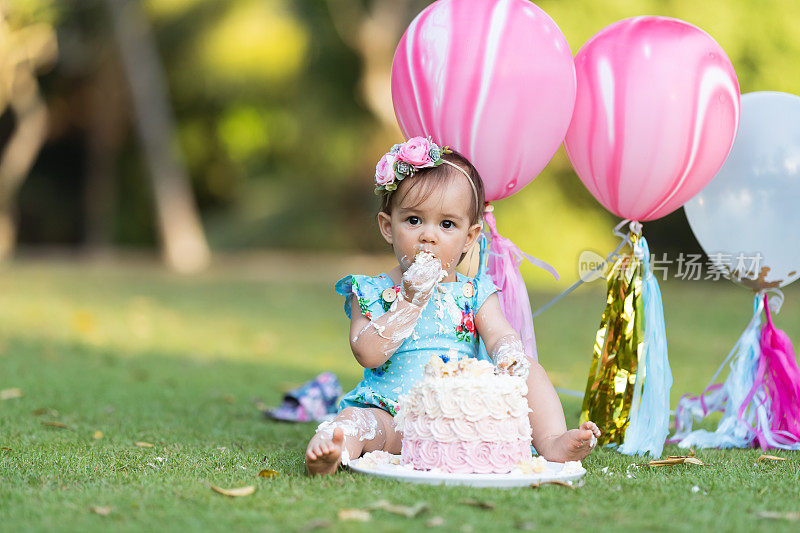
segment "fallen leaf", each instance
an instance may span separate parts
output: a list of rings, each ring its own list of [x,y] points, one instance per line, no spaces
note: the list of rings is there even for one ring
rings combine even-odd
[[[38,416],[47,415],[53,417],[57,417],[61,415],[57,410],[50,408],[38,408],[31,411],[31,415]]]
[[[359,509],[341,509],[338,513],[339,520],[348,521],[352,521],[367,522],[371,521],[371,516],[369,512],[365,510]]]
[[[445,521],[443,517],[439,516],[435,516],[431,518],[426,522],[426,526],[431,527],[439,527],[444,525]]]
[[[544,485],[553,485],[562,486],[571,489],[575,489],[572,485],[566,482],[558,480],[554,480],[552,481],[547,481],[539,483],[535,483],[531,485],[531,488],[538,488]]]
[[[258,477],[269,478],[273,478],[278,476],[279,474],[277,471],[269,469],[263,469],[258,473]]]
[[[670,456],[665,459],[661,460],[652,460],[647,464],[651,467],[673,466],[680,464],[691,464],[704,466],[705,464],[700,460],[695,457],[691,456]]]
[[[92,506],[88,508],[90,509],[89,510],[94,513],[103,516],[107,516],[111,513],[112,509],[110,506]]]
[[[222,400],[227,403],[232,404],[236,401],[234,396],[228,393],[222,395]]]
[[[241,497],[250,495],[255,492],[255,486],[247,486],[229,489],[222,488],[211,485],[210,488],[214,491],[221,494],[232,497]]]
[[[103,432],[99,430],[96,430],[93,435],[93,439],[98,440],[103,438]]]
[[[61,422],[51,421],[44,421],[40,423],[45,426],[71,430],[72,428],[65,424]]]
[[[136,443],[135,441],[135,446],[145,448],[152,448],[154,445],[148,442],[141,441],[137,441]]]
[[[765,511],[757,513],[759,517],[763,518],[772,519],[780,519],[792,521],[796,521],[800,520],[800,512],[783,512]]]
[[[483,501],[472,499],[465,499],[459,501],[460,504],[473,506],[481,509],[488,510],[492,510],[495,508],[495,504],[491,502]]]
[[[13,449],[9,447],[3,446],[1,448],[0,446],[0,450],[14,451],[13,450]]]
[[[20,398],[24,396],[24,394],[21,388],[8,388],[0,390],[0,400],[7,400]]]
[[[774,461],[786,461],[786,459],[787,458],[770,455],[763,454],[756,460],[759,461],[769,460]]]
[[[317,529],[323,529],[330,528],[333,524],[327,520],[317,519],[309,522],[299,528],[299,532],[306,532],[313,531]]]
[[[377,509],[409,518],[413,518],[423,513],[428,510],[429,506],[423,502],[419,502],[410,507],[392,504],[385,500],[381,500],[369,506],[370,509]]]

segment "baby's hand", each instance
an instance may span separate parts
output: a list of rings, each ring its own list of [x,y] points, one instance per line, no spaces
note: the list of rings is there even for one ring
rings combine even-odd
[[[530,367],[530,363],[529,359],[524,352],[524,348],[521,342],[516,335],[506,335],[497,342],[493,351],[491,357],[500,372],[527,379]]]
[[[430,253],[425,251],[420,251],[416,256],[414,261],[410,267],[403,273],[401,283],[401,293],[404,298],[411,303],[420,306],[429,300],[432,295],[437,283],[446,276],[446,272],[442,268],[440,261]]]
[[[526,380],[529,374],[530,364],[528,357],[523,353],[519,353],[502,358],[498,361],[497,366],[501,373],[506,373],[513,376],[521,377]]]

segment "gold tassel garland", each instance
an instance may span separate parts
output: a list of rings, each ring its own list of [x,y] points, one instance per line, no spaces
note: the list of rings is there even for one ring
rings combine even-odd
[[[607,275],[608,283],[607,303],[596,336],[590,370],[580,418],[581,423],[590,420],[596,423],[603,433],[598,440],[599,445],[611,443],[621,444],[628,424],[639,358],[643,351],[644,327],[644,312],[642,294],[642,284],[643,268],[642,261],[632,253],[637,236],[633,234],[629,252],[617,260],[610,268]]]

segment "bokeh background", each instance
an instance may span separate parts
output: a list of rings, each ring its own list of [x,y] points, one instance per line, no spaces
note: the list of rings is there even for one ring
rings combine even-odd
[[[388,252],[373,224],[377,203],[371,184],[375,161],[400,135],[392,110],[389,83],[393,51],[407,23],[430,2],[413,0],[68,0],[5,0],[0,25],[0,158],[0,253],[6,257],[41,249],[104,255],[122,250],[162,255],[169,266],[185,272],[204,268],[212,254],[229,256],[263,249],[323,253]],[[649,13],[677,17],[704,28],[728,53],[738,74],[742,92],[765,90],[799,92],[800,72],[796,67],[800,44],[800,3],[790,0],[544,0],[537,2],[560,26],[575,53],[596,31],[621,18]],[[525,250],[557,266],[567,284],[576,278],[579,251],[589,249],[605,253],[614,246],[610,230],[616,222],[585,191],[561,149],[542,175],[515,197],[497,203],[499,228]],[[700,252],[681,210],[644,228],[654,252]],[[526,268],[525,275],[535,283],[553,283],[546,275]]]

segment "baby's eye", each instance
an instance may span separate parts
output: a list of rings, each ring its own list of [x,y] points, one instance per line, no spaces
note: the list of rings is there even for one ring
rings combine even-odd
[[[453,221],[449,220],[445,220],[441,222],[441,226],[445,229],[450,229],[454,227],[455,225],[455,223]]]
[[[411,225],[417,225],[421,222],[420,221],[419,217],[414,216],[410,216],[407,220]]]

